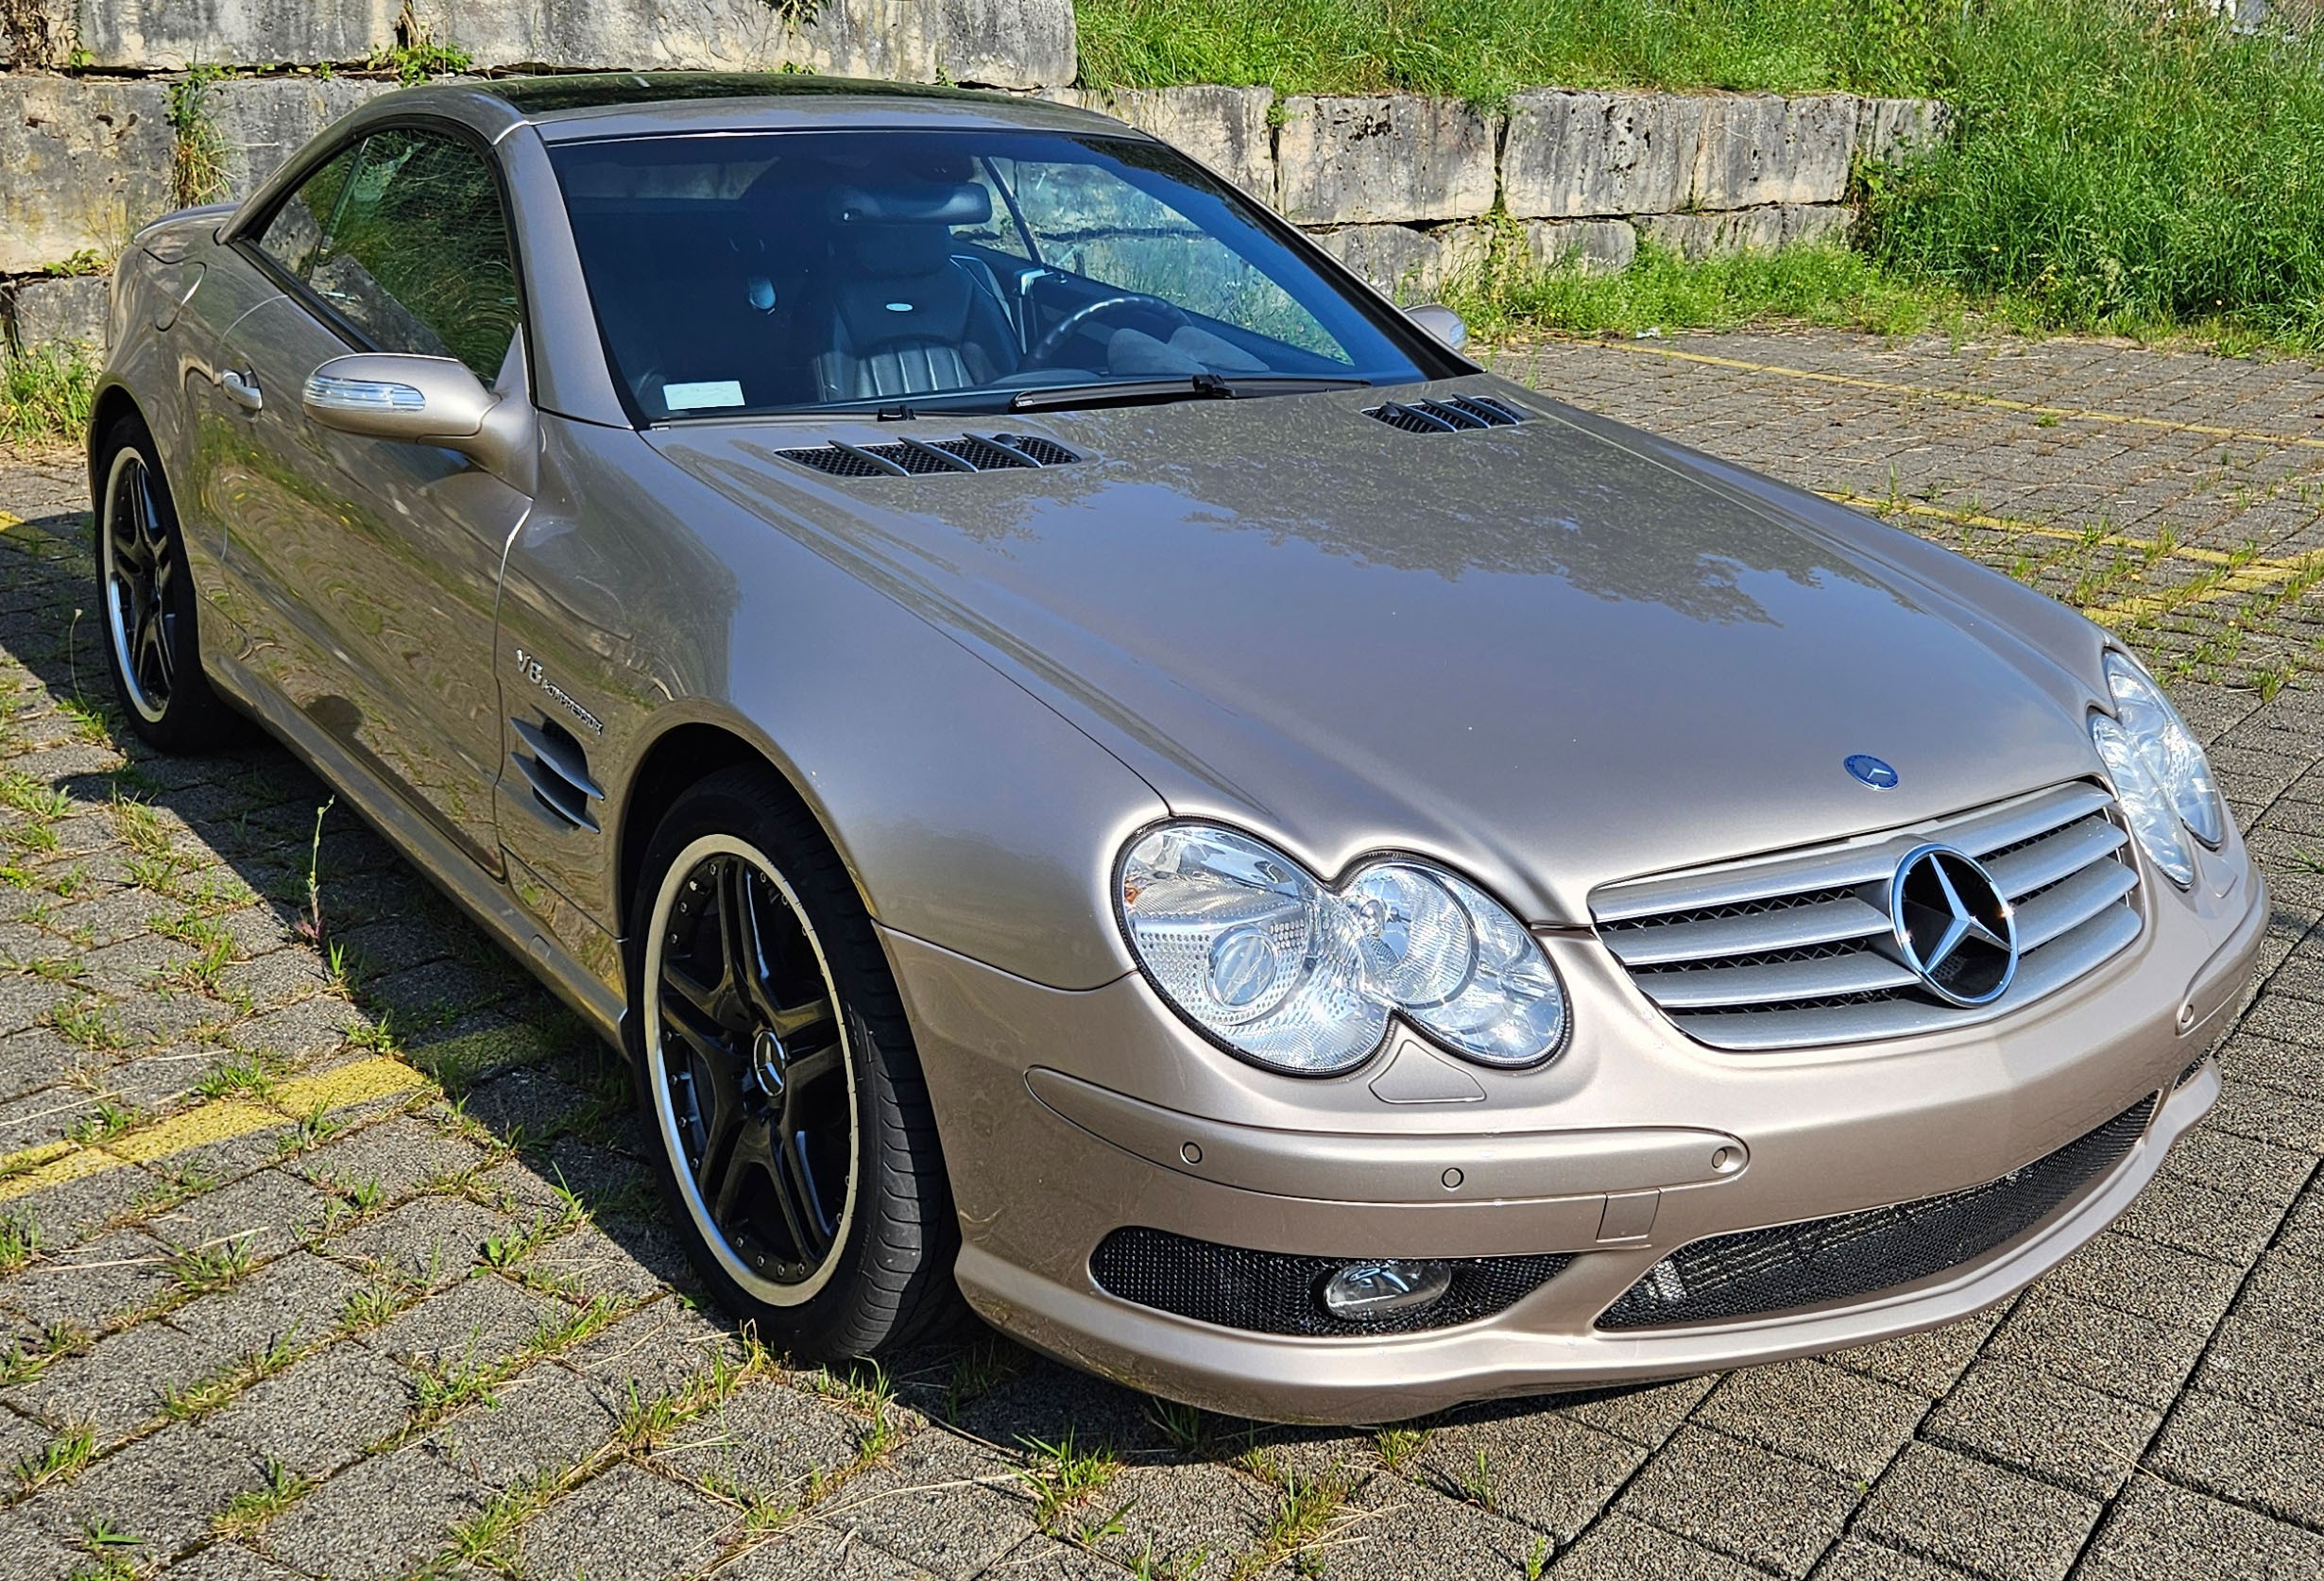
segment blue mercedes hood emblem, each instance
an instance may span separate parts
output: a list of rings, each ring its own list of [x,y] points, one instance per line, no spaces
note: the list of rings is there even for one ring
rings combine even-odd
[[[1870,755],[1859,754],[1847,756],[1843,766],[1851,775],[1873,790],[1894,789],[1900,781],[1898,771],[1883,759]]]

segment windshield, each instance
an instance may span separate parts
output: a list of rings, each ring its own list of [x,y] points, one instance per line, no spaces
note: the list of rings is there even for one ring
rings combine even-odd
[[[1271,231],[1252,203],[1166,147],[1140,140],[1024,132],[857,132],[640,137],[560,145],[552,150],[612,372],[641,421],[850,408],[1005,409],[1013,402],[1053,407],[1148,391],[1250,395],[1324,382],[1410,382],[1425,376],[1377,321]]]

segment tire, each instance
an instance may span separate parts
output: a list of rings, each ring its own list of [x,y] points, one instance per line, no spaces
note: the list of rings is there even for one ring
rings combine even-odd
[[[97,475],[102,480],[94,530],[99,610],[107,664],[122,711],[137,735],[169,754],[202,753],[231,745],[241,735],[240,720],[213,689],[201,667],[196,600],[178,518],[153,439],[142,419],[131,412],[115,418],[104,433]]]
[[[875,1356],[920,1339],[965,1309],[951,1278],[959,1235],[929,1097],[894,979],[845,869],[811,816],[769,771],[746,767],[721,771],[681,794],[651,839],[631,916],[626,1037],[658,1153],[662,1192],[693,1264],[719,1300],[771,1346],[805,1362]]]

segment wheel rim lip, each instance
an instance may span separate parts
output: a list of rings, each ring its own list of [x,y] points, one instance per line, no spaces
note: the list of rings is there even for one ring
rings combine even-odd
[[[843,1003],[825,951],[793,887],[764,854],[733,835],[715,834],[699,837],[681,851],[666,871],[649,926],[640,1005],[647,1077],[661,1141],[687,1212],[722,1269],[749,1295],[773,1306],[795,1306],[811,1300],[828,1285],[846,1247],[856,1205],[862,1159],[861,1130],[852,1044]],[[685,879],[708,858],[721,855],[740,858],[779,892],[796,919],[831,1004],[846,1086],[848,1117],[848,1166],[844,1196],[829,1251],[803,1281],[786,1284],[765,1278],[736,1251],[712,1215],[686,1161],[674,1103],[661,1021],[661,968],[668,923]]]
[[[127,702],[146,723],[159,723],[166,711],[169,697],[164,692],[157,702],[141,681],[123,608],[124,596],[135,593],[115,556],[114,535],[116,513],[127,505],[123,493],[125,476],[133,467],[140,474],[146,470],[145,460],[134,447],[125,446],[115,456],[107,478],[103,513],[98,523],[101,583],[105,597],[107,629]],[[162,640],[169,640],[165,629]],[[156,577],[160,569],[157,556]]]

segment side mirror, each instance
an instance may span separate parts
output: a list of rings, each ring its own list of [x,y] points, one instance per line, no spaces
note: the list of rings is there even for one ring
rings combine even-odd
[[[1460,314],[1450,308],[1440,304],[1423,304],[1405,310],[1409,318],[1452,350],[1461,351],[1465,348],[1469,337],[1468,328]]]
[[[388,353],[359,353],[333,359],[316,369],[303,384],[302,408],[313,422],[334,431],[368,437],[436,446],[466,455],[484,469],[529,496],[537,487],[537,424],[528,401],[488,390],[466,366],[453,358]]]

